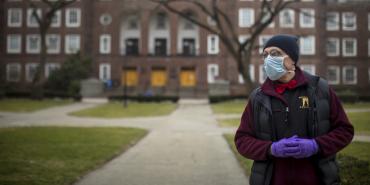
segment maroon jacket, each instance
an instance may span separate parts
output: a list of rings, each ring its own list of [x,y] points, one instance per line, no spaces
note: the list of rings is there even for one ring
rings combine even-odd
[[[330,119],[331,127],[330,132],[324,135],[314,138],[319,146],[319,153],[324,157],[330,156],[338,152],[350,143],[354,134],[354,129],[348,119],[338,98],[332,89],[329,89],[330,103]],[[317,185],[319,181],[312,162],[307,159],[281,158],[272,158],[274,165],[274,170],[273,174],[272,185]],[[253,112],[250,100],[249,100],[241,119],[240,125],[235,136],[235,144],[240,154],[247,158],[254,160],[263,160],[272,159],[268,152],[273,141],[266,141],[258,139],[255,136],[253,125]],[[261,87],[262,92],[267,95],[275,97],[285,102],[284,97],[275,92],[272,80],[267,79]],[[297,87],[307,84],[309,82],[298,67],[294,79],[297,79]]]

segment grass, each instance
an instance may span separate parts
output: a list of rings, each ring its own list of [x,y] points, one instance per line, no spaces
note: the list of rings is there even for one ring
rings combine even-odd
[[[365,161],[370,162],[370,143],[368,142],[353,142],[343,150],[339,153],[341,154],[348,155]],[[237,152],[234,142],[234,135],[230,134],[225,134],[224,136],[229,145],[236,156],[239,162],[245,171],[245,173],[249,176],[251,173],[251,169],[253,161],[242,156]]]
[[[156,116],[167,115],[176,109],[176,104],[170,103],[129,103],[127,108],[123,107],[122,103],[118,102],[111,102],[106,104],[99,106],[83,110],[71,113],[70,115],[82,117],[87,117],[110,118],[114,118],[137,117],[141,117]]]
[[[229,101],[220,103],[216,103],[211,105],[212,109],[215,114],[242,114],[247,103],[247,101],[245,100],[236,100],[234,101]]]
[[[356,158],[370,162],[370,143],[368,142],[360,142],[354,141],[356,142],[353,142],[348,146],[340,152],[340,153],[354,157],[356,157]]]
[[[101,165],[116,156],[135,143],[146,134],[146,130],[127,128],[91,128],[45,127],[32,127],[28,128],[0,128],[0,185],[63,185],[70,184],[89,171]]]
[[[370,112],[351,112],[347,114],[351,122],[354,126],[355,130],[355,134],[366,135],[370,135],[370,115],[369,117]]]
[[[230,134],[225,134],[224,137],[228,143],[230,147],[236,156],[240,164],[244,170],[247,175],[250,176],[251,172],[251,168],[253,163],[253,161],[244,157],[239,154],[234,143],[234,135]]]
[[[47,99],[39,101],[40,100],[22,99],[1,99],[0,102],[0,111],[11,112],[15,112],[19,113],[24,112],[32,112],[43,109],[49,108],[51,107],[64,105],[69,104],[73,102],[72,100],[59,100]]]
[[[240,118],[236,118],[238,119],[224,119],[218,120],[219,126],[224,127],[238,127],[240,123]]]
[[[345,109],[370,109],[370,102],[361,102],[357,103],[344,103],[343,106]]]

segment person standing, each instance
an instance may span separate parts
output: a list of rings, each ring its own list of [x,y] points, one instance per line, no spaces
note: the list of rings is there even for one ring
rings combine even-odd
[[[349,121],[337,96],[324,79],[310,74],[301,70],[297,64],[299,60],[299,54],[298,37],[291,35],[275,35],[265,43],[263,53],[264,69],[268,77],[263,84],[250,94],[248,103],[243,113],[239,127],[235,135],[235,144],[239,153],[244,157],[254,160],[250,178],[250,185],[339,185],[340,181],[336,159],[336,154],[353,140],[354,129]]]

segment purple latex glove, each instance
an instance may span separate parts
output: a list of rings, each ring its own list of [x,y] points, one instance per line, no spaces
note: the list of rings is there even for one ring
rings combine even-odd
[[[307,158],[317,153],[319,148],[318,145],[314,139],[307,139],[297,138],[293,141],[296,143],[298,143],[299,151],[292,157],[299,159],[303,158]]]
[[[297,137],[299,136],[295,135],[289,138],[285,138],[278,141],[272,143],[271,148],[271,154],[276,157],[286,158],[287,157],[292,157],[298,154],[299,154],[300,150],[299,143],[295,140],[299,138]]]

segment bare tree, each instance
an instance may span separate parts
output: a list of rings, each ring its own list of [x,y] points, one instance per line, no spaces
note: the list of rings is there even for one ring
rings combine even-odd
[[[258,12],[257,18],[254,23],[249,29],[249,37],[240,43],[239,39],[239,35],[232,18],[229,13],[224,11],[220,4],[225,3],[220,0],[206,0],[208,1],[200,0],[149,0],[165,8],[171,12],[176,14],[211,33],[217,35],[228,51],[235,60],[237,62],[239,73],[242,74],[247,92],[249,94],[255,85],[251,80],[249,73],[249,65],[251,64],[252,56],[252,52],[255,48],[255,44],[258,37],[280,12],[290,4],[298,2],[301,0],[284,1],[286,0],[264,0],[260,2],[260,12]],[[199,19],[189,16],[183,11],[175,6],[177,2],[198,8],[204,14],[209,17],[215,22],[215,26],[213,26],[203,22]]]
[[[56,14],[56,12],[62,9],[75,2],[77,0],[58,0],[54,1],[46,0],[41,0],[41,2],[36,2],[30,1],[30,5],[33,10],[32,15],[36,20],[38,24],[39,31],[41,43],[41,49],[39,57],[40,57],[38,66],[33,79],[33,85],[37,88],[42,88],[42,85],[45,83],[46,79],[44,75],[45,71],[45,67],[47,52],[47,50],[46,35],[52,23],[53,19]],[[37,9],[45,6],[48,7],[44,10],[47,11],[42,15],[37,14]],[[43,90],[41,89],[37,89],[41,91]]]

